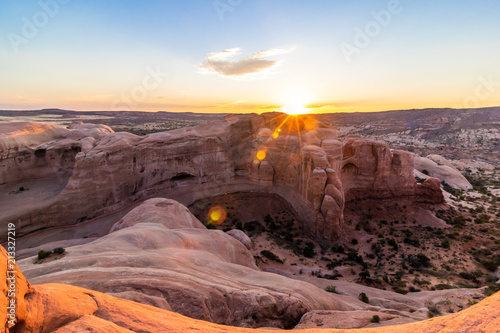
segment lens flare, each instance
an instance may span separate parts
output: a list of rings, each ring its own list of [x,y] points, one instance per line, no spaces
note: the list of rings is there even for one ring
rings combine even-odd
[[[265,159],[266,155],[266,152],[263,150],[261,150],[257,152],[256,158],[261,161]]]
[[[225,219],[227,214],[225,209],[219,206],[215,206],[210,209],[208,215],[210,223],[215,224],[219,224],[223,223]]]

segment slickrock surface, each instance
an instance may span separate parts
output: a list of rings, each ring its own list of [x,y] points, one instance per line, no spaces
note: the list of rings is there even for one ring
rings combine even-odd
[[[85,245],[68,247],[62,257],[39,262],[33,257],[21,260],[20,265],[28,278],[34,283],[60,282],[99,291],[177,312],[190,317],[228,325],[252,327],[269,326],[289,328],[297,324],[303,314],[311,310],[350,310],[355,308],[338,299],[335,295],[326,292],[308,283],[291,279],[274,274],[259,271],[251,254],[241,242],[222,231],[206,229],[184,206],[170,199],[150,199],[131,211],[113,227],[110,234]]]
[[[17,267],[16,281],[17,321],[15,326],[5,325],[5,332],[77,332],[85,331],[128,332],[190,332],[194,331],[209,332],[270,332],[267,330],[230,327],[193,319],[165,310],[73,286],[58,284],[30,285]],[[416,323],[378,328],[370,328],[361,330],[353,329],[348,332],[389,332],[499,332],[500,322],[500,293],[496,293],[477,304],[461,312]],[[1,310],[0,317],[6,323],[6,305],[9,301],[6,295],[9,288],[6,282],[2,282],[0,297]],[[0,248],[0,266],[6,276],[7,255],[5,250]],[[323,332],[326,330],[306,329],[297,332]],[[352,310],[349,317],[354,318],[359,316]],[[345,332],[345,330],[331,329],[327,332]]]
[[[459,170],[454,167],[451,163],[444,158],[438,155],[431,155],[427,157],[423,157],[415,156],[415,169],[424,174],[418,174],[419,177],[426,178],[429,176],[437,178],[440,180],[445,182],[453,188],[461,190],[469,190],[473,188],[467,179],[463,176]],[[425,175],[424,169],[427,173]]]
[[[322,127],[310,117],[291,117],[277,112],[260,115],[228,116],[223,120],[200,126],[141,136],[123,132],[113,133],[107,126],[75,123],[67,129],[29,123],[7,125],[17,127],[0,138],[0,147],[4,148],[0,157],[0,204],[7,208],[0,213],[0,220],[16,221],[18,234],[23,235],[43,228],[66,226],[107,215],[130,206],[138,201],[153,197],[170,197],[188,206],[197,200],[212,197],[226,193],[251,191],[277,194],[290,203],[302,220],[304,230],[311,235],[329,240],[338,239],[342,231],[345,200],[376,198],[392,199],[402,196],[433,202],[442,202],[441,189],[427,184],[416,184],[413,174],[413,155],[400,151],[391,152],[386,143],[351,138],[344,143],[338,140],[336,130]],[[20,208],[19,202],[33,202]]]

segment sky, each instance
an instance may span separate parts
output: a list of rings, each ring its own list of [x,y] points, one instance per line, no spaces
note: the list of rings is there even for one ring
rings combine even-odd
[[[470,108],[500,105],[500,18],[500,1],[492,0],[465,1],[397,0],[318,0],[314,1],[282,0],[150,0],[146,1],[116,0],[54,0],[24,1],[0,0],[0,109],[24,110],[28,109],[57,108],[76,110],[124,110],[202,112],[261,112],[282,110],[289,113],[375,111],[436,107]]]

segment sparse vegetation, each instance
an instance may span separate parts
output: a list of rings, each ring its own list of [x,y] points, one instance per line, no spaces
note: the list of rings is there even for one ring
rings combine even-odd
[[[40,250],[38,253],[38,260],[41,260],[47,258],[49,255],[50,257],[51,252],[49,252],[51,251],[47,252],[43,250]]]
[[[65,249],[61,247],[56,247],[58,248],[54,248],[53,251],[56,254],[61,254],[65,253]]]
[[[334,293],[339,294],[337,290],[336,291],[336,286],[330,285],[328,285],[325,289],[325,291],[332,293]]]
[[[362,293],[359,294],[358,299],[363,302],[369,304],[369,298],[366,294],[362,292]]]
[[[273,261],[283,264],[285,262],[275,254],[272,252],[268,250],[263,250],[259,253],[261,253],[261,255]]]

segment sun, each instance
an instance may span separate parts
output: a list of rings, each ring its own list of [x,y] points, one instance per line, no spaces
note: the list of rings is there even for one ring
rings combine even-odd
[[[283,112],[289,115],[301,115],[309,113],[310,111],[306,106],[311,103],[311,98],[309,94],[302,92],[292,91],[294,92],[289,92],[283,95],[280,99],[282,105],[284,105],[279,109]]]
[[[300,115],[308,113],[308,111],[302,103],[287,103],[287,104],[282,107],[281,106],[281,111],[289,115]]]

